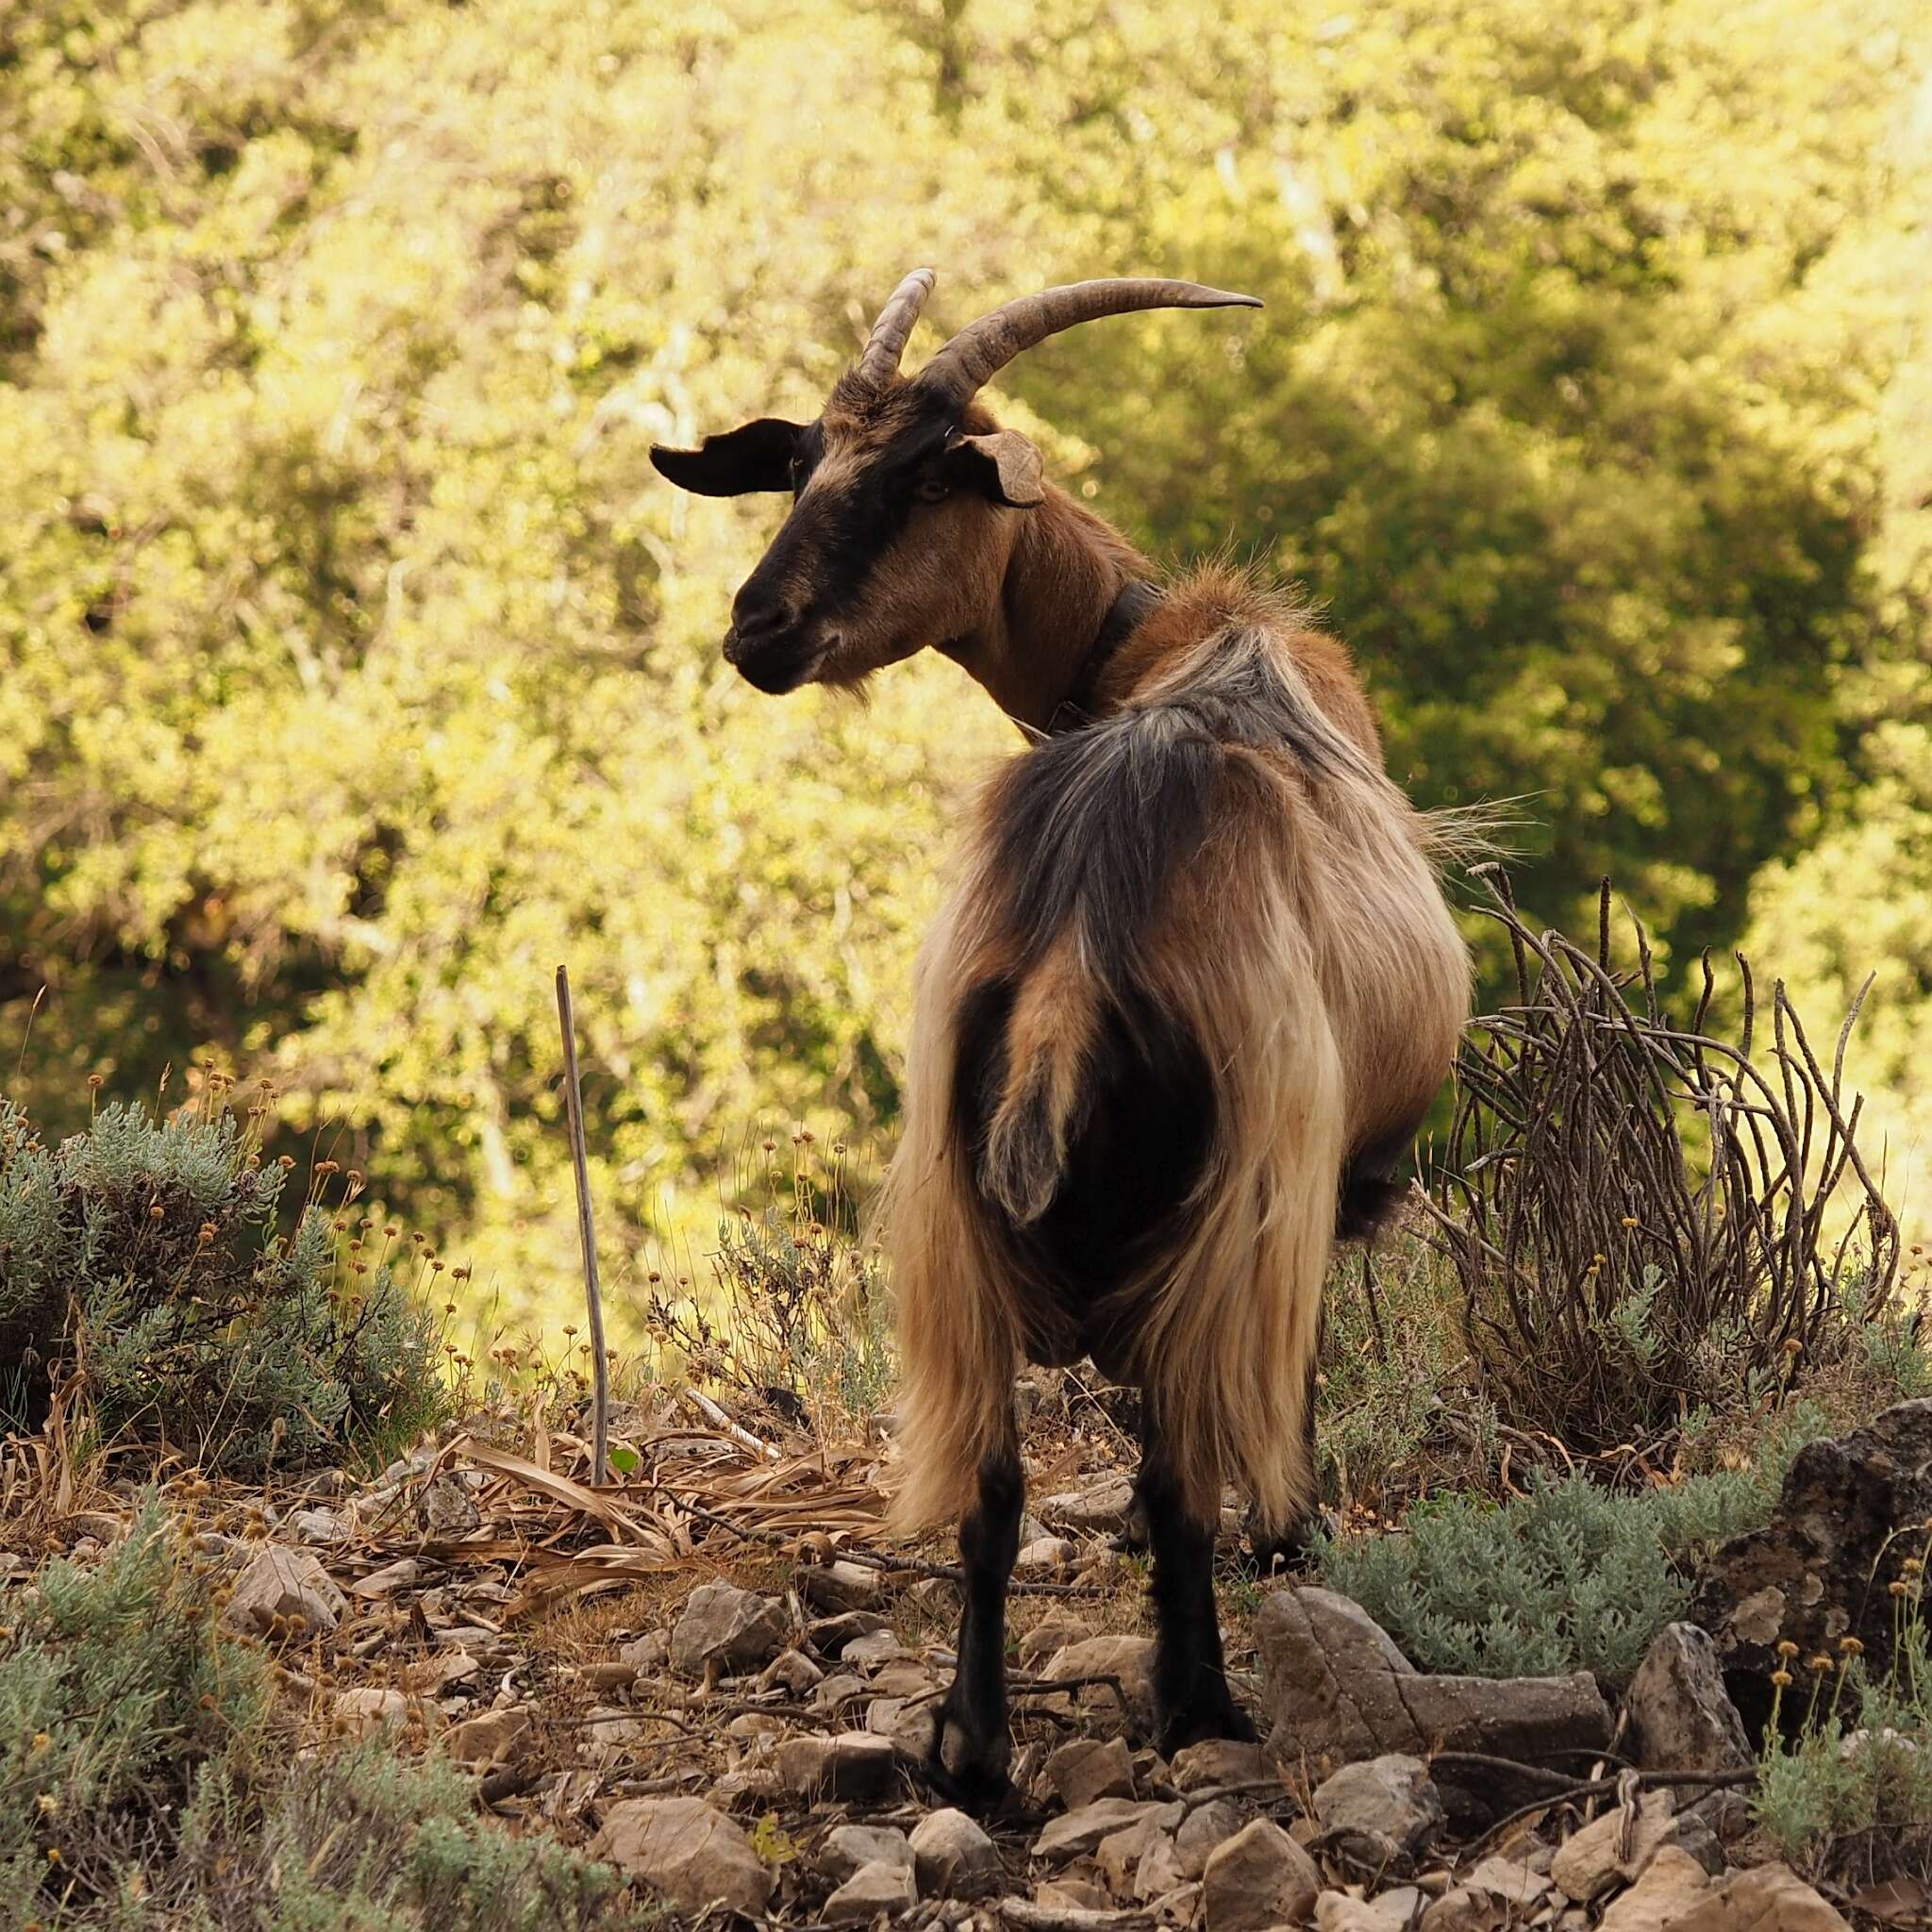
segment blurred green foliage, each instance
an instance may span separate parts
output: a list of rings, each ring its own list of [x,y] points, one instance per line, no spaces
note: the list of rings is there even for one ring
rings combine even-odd
[[[935,262],[941,326],[1017,291],[1092,273],[1169,271],[1256,290],[1270,306],[1254,323],[1156,315],[1083,329],[1014,366],[1003,404],[1071,484],[1162,553],[1233,544],[1307,582],[1360,653],[1386,715],[1391,767],[1425,803],[1525,796],[1524,902],[1559,918],[1608,870],[1676,958],[1757,924],[1831,992],[1879,968],[1874,1046],[1897,1120],[1932,1119],[1932,1080],[1906,1050],[1932,998],[1927,643],[1932,374],[1925,341],[1932,102],[1924,10],[1911,0],[1420,0],[1344,12],[1334,0],[1188,10],[1111,0],[41,0],[0,25],[0,1047],[24,1056],[24,1096],[51,1129],[77,1124],[92,1070],[126,1090],[206,1059],[279,1082],[287,1140],[313,1134],[514,1301],[573,1265],[549,972],[569,959],[584,1021],[598,1194],[627,1253],[756,1110],[891,1132],[914,947],[965,784],[1013,735],[950,667],[928,659],[882,679],[869,709],[824,695],[761,699],[717,658],[726,602],[774,521],[773,506],[681,500],[649,472],[644,452],[772,409],[810,414],[903,268]]]

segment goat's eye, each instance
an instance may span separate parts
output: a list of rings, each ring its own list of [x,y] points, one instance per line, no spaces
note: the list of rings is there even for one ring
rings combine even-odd
[[[938,476],[926,476],[920,479],[916,486],[915,493],[919,501],[926,503],[938,503],[951,494],[951,485],[944,478]]]

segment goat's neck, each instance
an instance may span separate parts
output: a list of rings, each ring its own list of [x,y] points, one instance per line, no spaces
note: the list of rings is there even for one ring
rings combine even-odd
[[[996,605],[977,630],[942,646],[1017,723],[1041,732],[1047,730],[1056,712],[1075,686],[1103,623],[1123,583],[1153,575],[1148,560],[1113,528],[1049,483],[1043,504],[1022,513]]]

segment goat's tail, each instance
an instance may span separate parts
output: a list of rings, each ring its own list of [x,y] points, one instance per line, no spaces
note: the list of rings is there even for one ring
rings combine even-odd
[[[1060,1181],[1083,1097],[1083,1085],[1099,1012],[1100,988],[1091,974],[1081,970],[1077,926],[1061,937],[1040,965],[1022,981],[1005,1030],[1006,1078],[989,1117],[977,1179],[986,1194],[1000,1205],[1017,1226],[1029,1226],[1049,1208]]]

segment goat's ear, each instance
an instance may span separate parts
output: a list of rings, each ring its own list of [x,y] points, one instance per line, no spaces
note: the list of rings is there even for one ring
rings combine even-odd
[[[758,419],[729,432],[708,437],[697,451],[653,446],[650,460],[662,475],[683,490],[710,496],[733,496],[752,492],[791,491],[791,467],[804,426],[778,419]]]
[[[955,436],[947,445],[948,455],[965,481],[995,502],[1010,508],[1034,508],[1044,502],[1041,454],[1028,439],[1014,430],[1000,430],[984,434]]]

